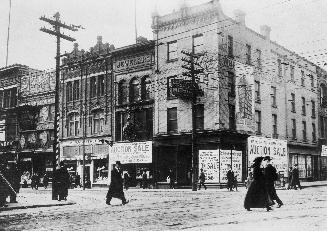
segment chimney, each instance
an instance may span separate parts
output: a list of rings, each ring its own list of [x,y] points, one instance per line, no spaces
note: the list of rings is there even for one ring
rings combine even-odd
[[[245,14],[246,16],[245,12],[244,12],[241,10],[235,10],[234,13],[234,17],[235,21],[241,24],[241,25],[245,25]]]
[[[97,36],[97,44],[102,44],[102,36]]]
[[[270,27],[266,25],[262,25],[261,27],[260,25],[260,31],[261,35],[262,35],[266,38],[264,39],[270,40],[270,35],[271,29]]]

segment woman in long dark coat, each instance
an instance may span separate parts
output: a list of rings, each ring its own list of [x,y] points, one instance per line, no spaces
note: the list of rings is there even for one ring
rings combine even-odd
[[[249,211],[251,211],[250,208],[265,208],[268,210],[266,211],[272,210],[270,206],[271,205],[265,185],[265,180],[263,172],[263,170],[260,166],[263,159],[263,157],[258,157],[254,159],[253,168],[253,180],[248,189],[244,202],[244,208],[248,210]]]

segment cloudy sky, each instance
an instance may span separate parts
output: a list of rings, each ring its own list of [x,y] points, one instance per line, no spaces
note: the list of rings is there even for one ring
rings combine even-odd
[[[51,17],[59,10],[62,21],[71,24],[82,25],[85,29],[78,32],[66,32],[76,39],[81,49],[87,50],[96,43],[96,36],[103,35],[103,41],[119,47],[135,43],[134,20],[134,2],[136,1],[137,28],[138,34],[152,39],[151,20],[151,15],[156,6],[160,15],[166,14],[178,9],[182,2],[186,2],[190,6],[207,2],[207,0],[97,0],[12,0],[11,23],[8,65],[16,63],[24,64],[34,68],[45,69],[52,68],[56,65],[54,59],[56,46],[54,37],[40,31],[40,27],[47,26],[45,22],[40,21],[39,17],[43,15]],[[327,0],[220,0],[223,10],[228,16],[233,16],[234,9],[240,9],[246,12],[246,25],[258,32],[261,24],[266,24],[272,27],[271,39],[307,57],[312,61],[324,62],[327,57],[327,6]],[[9,0],[0,0],[0,68],[6,65],[6,50],[9,4]],[[72,50],[73,44],[67,41],[62,41],[62,52]]]

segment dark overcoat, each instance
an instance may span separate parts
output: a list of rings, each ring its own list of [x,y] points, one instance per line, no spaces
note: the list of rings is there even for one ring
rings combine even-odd
[[[231,188],[233,186],[234,180],[234,172],[230,170],[227,172],[227,187]]]
[[[263,171],[260,167],[254,167],[253,172],[253,180],[248,189],[244,202],[244,208],[265,208],[271,204],[269,200],[268,194],[265,185],[265,179]]]
[[[268,164],[264,170],[264,174],[265,178],[266,189],[269,195],[271,200],[277,200],[278,198],[274,184],[275,181],[278,180],[278,176],[276,168],[270,164]]]
[[[124,195],[123,190],[123,183],[122,172],[116,168],[114,168],[111,172],[111,182],[109,188],[109,190],[107,195],[113,197],[120,198]]]
[[[292,181],[291,185],[295,186],[293,185],[298,185],[299,183],[299,170],[296,168],[294,168],[292,172]]]

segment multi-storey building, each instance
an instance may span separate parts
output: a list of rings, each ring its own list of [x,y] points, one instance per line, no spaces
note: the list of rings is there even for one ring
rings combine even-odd
[[[112,155],[115,155],[115,151],[120,145],[141,146],[149,146],[148,154],[151,156],[150,158],[137,158],[127,159],[129,158],[120,159],[126,171],[128,171],[131,178],[131,184],[136,186],[138,179],[142,179],[142,172],[145,171],[149,179],[153,180],[154,171],[152,157],[152,150],[154,99],[153,85],[154,81],[153,76],[154,54],[154,41],[149,41],[143,37],[139,37],[136,43],[128,46],[115,49],[112,53],[113,61],[113,69],[115,85],[114,97],[115,107],[115,143],[112,150]],[[134,153],[135,157],[139,154]]]
[[[27,171],[31,173],[38,173],[41,177],[47,172],[50,177],[52,173],[53,148],[54,128],[54,101],[55,79],[55,75],[54,71],[41,71],[31,70],[21,77],[19,96],[19,105],[16,110],[18,118],[18,123],[19,131],[18,135],[19,145],[19,150],[18,154],[20,163],[20,170],[23,172]]]
[[[321,153],[320,170],[320,179],[323,180],[327,179],[327,151],[326,147],[327,143],[327,73],[324,69],[317,67],[318,81],[319,91],[318,106],[319,109],[318,114],[319,118],[318,122],[319,134],[319,152]]]
[[[0,69],[0,145],[1,159],[13,160],[17,160],[17,150],[19,150],[18,133],[18,129],[17,114],[16,110],[18,103],[18,93],[20,89],[21,83],[21,76],[28,72],[30,70],[28,66],[18,64],[14,64]]]
[[[245,13],[236,10],[234,19],[224,15],[218,0],[214,0],[204,4],[192,7],[182,6],[180,10],[164,16],[153,15],[153,29],[157,47],[156,52],[156,81],[154,133],[160,175],[158,180],[164,180],[170,167],[174,169],[177,182],[182,184],[190,182],[190,170],[192,166],[191,145],[191,135],[192,127],[191,112],[192,104],[188,98],[180,98],[178,93],[185,86],[178,86],[176,79],[184,83],[188,81],[184,74],[185,70],[182,66],[184,64],[182,51],[191,52],[199,57],[196,62],[204,71],[196,77],[196,82],[202,93],[197,96],[195,106],[195,119],[196,141],[200,164],[211,176],[211,182],[226,182],[225,176],[227,165],[232,165],[238,176],[238,180],[244,180],[252,158],[256,155],[272,155],[281,174],[287,175],[287,167],[297,163],[300,170],[300,177],[304,179],[318,179],[319,157],[317,149],[318,122],[317,83],[316,65],[280,45],[270,40],[271,28],[265,25],[260,27],[260,34],[245,26]],[[218,148],[217,158],[208,165],[208,156],[214,156]]]
[[[61,160],[65,160],[72,172],[76,172],[83,177],[85,171],[85,179],[92,183],[107,184],[108,168],[108,145],[99,141],[102,139],[107,139],[113,135],[113,124],[112,109],[113,107],[112,94],[111,90],[113,85],[112,76],[112,61],[109,53],[115,48],[111,45],[102,43],[102,37],[98,35],[97,44],[87,52],[78,49],[78,44],[75,44],[73,51],[66,56],[62,62],[61,73],[60,96],[60,148]],[[83,171],[83,156],[85,156],[85,170]]]

